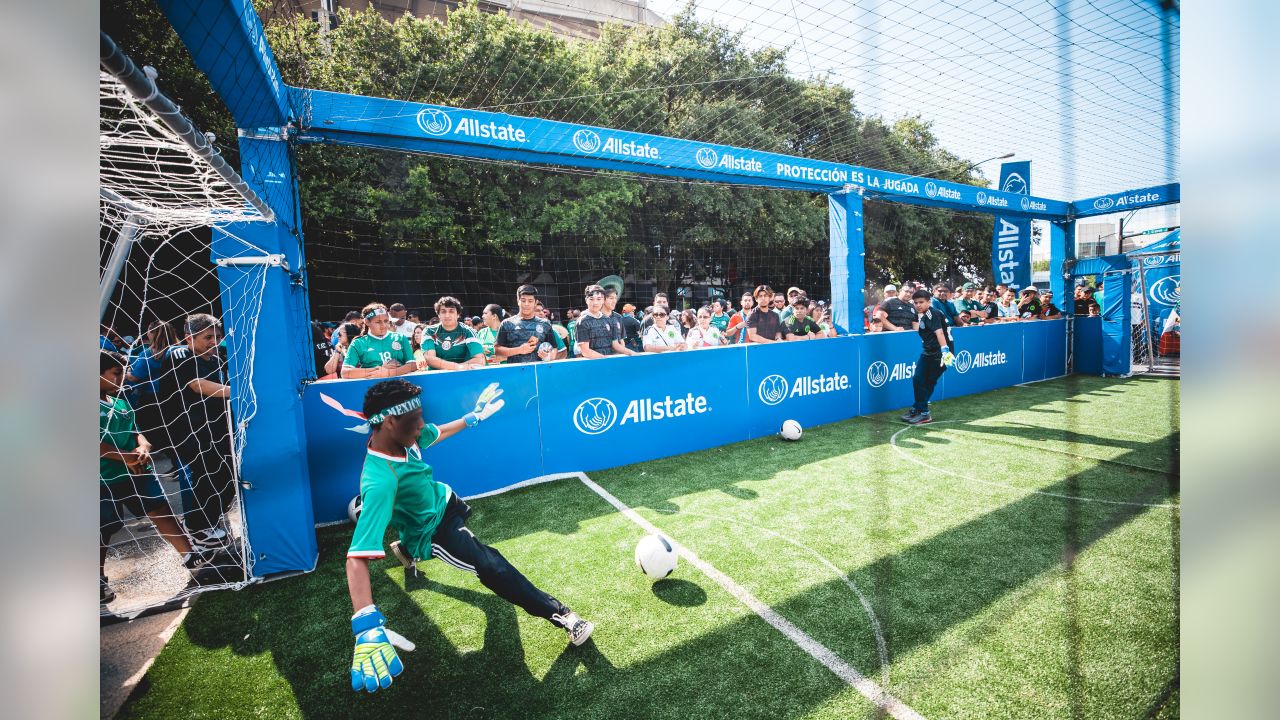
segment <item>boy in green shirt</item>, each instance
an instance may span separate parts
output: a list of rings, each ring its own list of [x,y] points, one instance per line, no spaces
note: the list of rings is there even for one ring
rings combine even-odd
[[[116,352],[100,351],[99,411],[100,410],[100,600],[103,605],[112,602],[116,596],[105,575],[105,561],[110,538],[123,527],[127,514],[150,518],[161,536],[182,556],[188,569],[196,569],[204,560],[191,555],[191,545],[172,512],[152,468],[149,442],[136,428],[134,411],[124,398],[118,396],[123,387],[127,359]]]
[[[471,329],[459,322],[462,306],[456,298],[446,295],[435,302],[434,309],[441,323],[427,327],[424,333],[420,359],[432,369],[453,370],[485,366],[484,346]]]
[[[383,540],[388,524],[396,529],[399,539],[389,545],[394,556],[408,569],[415,568],[417,559],[440,558],[444,563],[476,575],[482,584],[502,598],[566,630],[573,645],[582,645],[595,627],[554,598],[534,586],[495,549],[480,542],[464,524],[471,509],[455,495],[449,486],[434,480],[431,466],[423,461],[422,450],[494,415],[502,406],[501,389],[493,382],[479,395],[474,411],[443,425],[424,423],[420,387],[399,379],[378,382],[366,392],[362,410],[371,432],[361,478],[361,509],[347,557],[346,572],[354,613],[352,620],[355,648],[350,674],[353,690],[373,692],[388,687],[404,668],[391,643],[411,651],[413,645],[385,627],[385,619],[373,603],[368,566],[369,560],[384,557]]]

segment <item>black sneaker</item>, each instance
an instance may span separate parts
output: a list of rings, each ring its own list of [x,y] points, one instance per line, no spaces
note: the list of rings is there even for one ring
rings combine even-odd
[[[904,413],[900,418],[903,422],[912,423],[914,418],[915,418],[920,414],[913,408]]]
[[[115,600],[117,596],[113,589],[108,585],[108,579],[104,576],[100,576],[100,604],[103,605],[109,604]]]
[[[915,416],[912,420],[908,421],[910,424],[915,425],[928,424],[932,422],[931,413],[925,412],[926,413],[921,413]]]

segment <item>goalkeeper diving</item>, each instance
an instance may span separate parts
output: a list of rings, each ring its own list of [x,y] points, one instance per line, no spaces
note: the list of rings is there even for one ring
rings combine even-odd
[[[481,583],[503,599],[565,630],[572,645],[582,645],[595,628],[554,597],[537,588],[495,549],[480,542],[464,523],[472,509],[455,495],[449,486],[434,479],[431,466],[423,461],[422,450],[486,420],[503,407],[502,390],[493,382],[480,394],[473,411],[452,422],[439,425],[424,422],[420,387],[396,378],[374,384],[365,395],[362,411],[371,432],[359,486],[362,505],[346,561],[346,572],[354,613],[351,626],[356,641],[350,675],[353,690],[373,692],[388,686],[405,669],[394,647],[412,651],[414,645],[386,627],[386,620],[373,602],[368,561],[385,557],[383,541],[388,524],[394,526],[399,537],[389,548],[407,570],[416,568],[416,562],[434,557],[456,568],[476,575]]]
[[[917,289],[911,297],[917,313],[918,333],[922,342],[922,348],[913,377],[914,404],[900,419],[912,425],[932,423],[929,400],[940,377],[956,360],[952,350],[954,344],[950,329],[950,322],[946,316],[932,305],[933,299],[926,289]]]

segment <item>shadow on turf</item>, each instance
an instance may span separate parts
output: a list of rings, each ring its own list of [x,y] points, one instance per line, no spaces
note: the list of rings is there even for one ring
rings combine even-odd
[[[707,600],[707,594],[701,586],[687,580],[676,578],[667,578],[653,583],[652,592],[656,597],[669,604],[686,607],[692,607],[705,604]]]
[[[618,669],[590,642],[580,648],[566,647],[541,679],[531,674],[517,627],[519,610],[494,596],[410,575],[403,589],[388,576],[399,568],[385,559],[373,567],[374,594],[396,629],[417,642],[418,650],[405,654],[406,675],[386,692],[360,697],[349,690],[350,633],[343,558],[349,526],[321,531],[321,563],[312,575],[201,598],[182,627],[193,645],[254,657],[268,652],[275,671],[290,684],[290,698],[307,718],[414,714],[421,717],[644,717],[670,713],[674,704],[687,717],[718,716],[788,718],[804,716],[847,687],[753,615],[745,617],[637,664]],[[851,572],[853,578],[869,597],[883,627],[892,658],[925,646],[1051,570],[1064,570],[1069,592],[1062,619],[1068,629],[1067,671],[1072,716],[1083,716],[1086,690],[1073,561],[1081,551],[1143,512],[1172,512],[1134,506],[1114,506],[1030,494]],[[873,641],[842,580],[834,578],[789,598],[774,609],[871,677],[878,674]],[[483,509],[504,515],[500,528],[472,522],[487,543],[549,529],[564,533],[614,510],[593,494],[565,483],[522,491],[546,493],[546,502],[516,513],[509,496],[491,498]],[[794,456],[780,452],[746,468],[717,472],[673,472],[666,483],[635,484],[624,499],[638,506],[675,505],[668,499],[704,490],[731,487],[745,475],[764,480],[794,467]],[[471,605],[485,614],[484,640],[480,649],[456,648],[425,613],[437,593]],[[815,429],[807,435],[806,458],[813,461],[848,452],[851,442],[885,442],[901,425],[864,422]],[[1127,501],[1166,502],[1176,490],[1176,475],[1131,478]],[[1096,467],[1040,489],[1070,495],[1115,477],[1115,473]],[[706,603],[705,590],[682,580],[668,590],[655,583],[654,594],[676,605]],[[990,617],[980,627],[968,628],[951,662],[967,663],[964,648],[981,642],[1002,620]],[[150,708],[144,696],[125,708],[121,716],[164,716],[164,708]],[[1123,457],[1165,446],[1161,440],[1129,448]],[[1143,708],[1093,708],[1128,716]],[[1004,491],[975,488],[998,502]],[[1164,688],[1154,687],[1147,702],[1154,701]]]

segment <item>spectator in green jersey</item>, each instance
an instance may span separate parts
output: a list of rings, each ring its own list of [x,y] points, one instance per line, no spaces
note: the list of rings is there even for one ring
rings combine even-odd
[[[375,302],[367,305],[361,311],[366,324],[365,333],[352,342],[344,358],[341,374],[344,379],[377,378],[399,376],[426,369],[426,365],[414,361],[410,338],[391,331],[389,314],[385,305]]]
[[[476,334],[484,349],[486,360],[489,364],[497,364],[502,362],[502,358],[496,356],[494,348],[496,344],[497,333],[506,314],[505,310],[499,305],[495,303],[491,303],[484,308],[481,318],[482,326]]]
[[[462,307],[460,301],[451,296],[444,296],[435,303],[434,309],[440,323],[426,327],[422,343],[422,361],[432,369],[443,370],[468,369],[485,366],[484,346],[470,328],[460,322]]]

